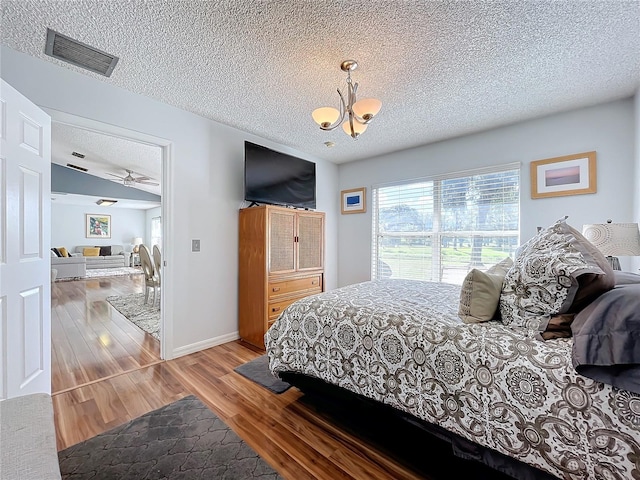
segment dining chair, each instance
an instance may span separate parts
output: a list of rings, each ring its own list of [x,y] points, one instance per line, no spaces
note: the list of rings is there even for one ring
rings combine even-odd
[[[145,281],[145,289],[144,302],[146,305],[149,301],[149,290],[153,292],[152,304],[156,305],[157,300],[159,300],[158,291],[160,284],[159,277],[155,274],[155,270],[151,255],[147,246],[141,243],[139,250],[141,265],[144,273]]]
[[[152,251],[153,249],[153,259],[155,275],[156,275],[158,281],[158,285],[160,288],[161,282],[161,253],[160,249],[158,245],[154,245]]]

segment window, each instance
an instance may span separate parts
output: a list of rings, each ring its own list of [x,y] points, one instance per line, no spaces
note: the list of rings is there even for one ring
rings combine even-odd
[[[469,270],[473,268],[484,270],[508,256],[513,256],[519,242],[519,165],[512,164],[501,167],[421,179],[399,184],[377,186],[372,189],[373,217],[372,248],[372,278],[402,278],[461,284]]]
[[[162,249],[162,234],[161,217],[153,217],[151,220],[151,245],[158,245],[159,248]]]

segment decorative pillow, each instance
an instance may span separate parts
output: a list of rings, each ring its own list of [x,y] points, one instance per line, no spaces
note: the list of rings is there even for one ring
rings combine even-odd
[[[58,250],[61,256],[64,257],[69,257],[69,254],[65,247],[59,247]]]
[[[99,253],[100,256],[111,256],[112,249],[111,246],[101,246],[103,247],[98,247],[100,248]]]
[[[633,284],[640,283],[640,275],[630,272],[618,271],[614,271],[614,276],[616,280],[616,285]]]
[[[499,303],[499,310],[504,324],[513,328],[526,331],[528,335],[542,338],[541,333],[546,330],[551,316],[566,313],[570,310],[579,288],[578,276],[585,274],[605,275],[594,255],[591,243],[582,236],[579,232],[568,225],[565,218],[542,230],[519,249],[519,253],[505,277]]]
[[[93,248],[91,247],[85,247],[83,250],[83,256],[87,257],[90,256],[99,256],[100,252],[100,248],[98,247]]]
[[[541,335],[544,340],[548,340],[556,338],[567,338],[572,336],[571,325],[576,315],[575,313],[563,313],[565,314],[552,315],[545,330]]]
[[[504,276],[513,265],[513,260],[511,257],[507,257],[487,270],[487,273],[498,273]]]
[[[567,311],[569,313],[577,313],[588,305],[603,293],[615,287],[616,283],[616,277],[610,263],[597,247],[587,239],[579,232],[569,226],[568,227],[576,238],[582,248],[584,248],[589,255],[591,255],[598,266],[603,272],[603,274],[591,273],[586,273],[578,277],[578,290],[571,305]]]
[[[513,263],[512,258],[508,257],[502,261],[495,265],[485,272],[473,268],[464,279],[461,290],[458,315],[464,323],[475,323],[484,322],[496,318],[503,281],[508,270]]]
[[[55,254],[57,257],[61,257],[62,256],[58,249],[54,247],[50,249],[55,253]]]
[[[53,249],[52,247],[51,252],[51,257],[53,258],[57,258],[58,256]]]

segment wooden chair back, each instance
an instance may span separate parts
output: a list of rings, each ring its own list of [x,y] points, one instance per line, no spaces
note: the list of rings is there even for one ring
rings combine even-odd
[[[151,255],[147,246],[142,243],[139,247],[139,252],[141,263],[145,277],[145,280],[148,281],[153,280],[155,274],[154,265],[151,259]]]
[[[153,248],[153,260],[155,273],[158,279],[160,279],[161,265],[161,254],[160,249],[158,245],[154,245]]]

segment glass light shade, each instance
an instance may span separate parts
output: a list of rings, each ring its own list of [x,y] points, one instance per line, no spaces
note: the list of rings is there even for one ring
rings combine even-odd
[[[364,124],[361,123],[355,120],[354,119],[353,124],[354,131],[357,135],[361,134],[367,129],[368,125]],[[346,134],[350,136],[351,136],[351,130],[350,125],[348,120],[343,123],[343,129]]]
[[[337,109],[330,107],[322,107],[317,109],[312,112],[312,117],[317,124],[321,126],[327,126],[332,124],[338,120],[340,113]]]
[[[363,98],[365,99],[358,100],[352,107],[353,112],[359,117],[364,119],[369,120],[375,116],[380,111],[382,104],[378,99],[372,98]]]

